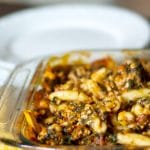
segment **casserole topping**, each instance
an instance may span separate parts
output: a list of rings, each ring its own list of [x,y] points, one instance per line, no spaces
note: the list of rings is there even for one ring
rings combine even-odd
[[[89,63],[79,62],[69,63],[63,60],[54,61],[50,60],[47,64],[42,76],[42,80],[38,89],[35,93],[33,99],[33,109],[23,111],[26,119],[27,125],[24,132],[26,137],[31,140],[41,144],[51,145],[94,145],[117,144],[121,144],[141,146],[150,146],[150,62],[142,59],[134,58],[126,61],[122,64],[119,64],[110,57],[106,57]]]

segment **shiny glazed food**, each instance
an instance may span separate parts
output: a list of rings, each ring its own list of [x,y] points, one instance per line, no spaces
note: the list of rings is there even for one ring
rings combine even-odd
[[[51,146],[56,145],[96,145],[119,144],[142,146],[150,146],[150,61],[145,60],[143,59],[135,58],[127,60],[122,64],[117,63],[110,56],[96,60],[90,63],[86,63],[82,60],[69,63],[67,56],[59,58],[50,58],[43,72],[42,77],[40,80],[40,85],[34,94],[33,99],[33,105],[32,109],[25,110],[24,114],[26,121],[26,127],[23,134],[30,140],[37,143]]]

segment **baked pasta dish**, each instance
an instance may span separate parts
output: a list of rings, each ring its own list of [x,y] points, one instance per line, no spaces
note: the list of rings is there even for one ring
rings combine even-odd
[[[139,146],[150,146],[150,61],[144,59],[134,58],[125,60],[123,63],[118,63],[109,56],[95,60],[89,63],[85,63],[83,60],[74,62],[70,64],[66,56],[58,58],[50,58],[45,67],[39,82],[40,84],[33,95],[33,100],[32,109],[26,109],[23,113],[25,117],[26,127],[23,134],[30,140],[37,143],[51,146],[58,145],[108,145],[115,144]]]

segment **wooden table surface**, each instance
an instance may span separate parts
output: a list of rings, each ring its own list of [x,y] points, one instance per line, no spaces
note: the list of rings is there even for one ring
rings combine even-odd
[[[32,6],[30,6],[23,4],[12,4],[0,3],[0,16],[3,16],[11,13],[16,11],[31,7]]]

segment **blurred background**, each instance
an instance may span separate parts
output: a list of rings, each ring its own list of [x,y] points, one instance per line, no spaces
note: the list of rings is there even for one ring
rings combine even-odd
[[[104,4],[109,5],[118,5],[118,6],[127,8],[135,11],[141,14],[147,18],[150,19],[150,10],[149,5],[150,7],[150,1],[148,0],[0,0],[0,15],[2,16],[18,10],[24,9],[30,7],[34,7],[42,5],[46,5],[50,4],[52,5],[62,3],[95,3],[100,5]]]
[[[89,49],[93,48],[100,49],[113,49],[134,48],[138,49],[143,48],[150,48],[150,7],[150,0],[0,0],[0,59],[10,62],[17,63],[23,62],[25,60],[31,59],[39,56],[61,51],[75,49]],[[64,4],[62,8],[57,6]],[[74,4],[78,4],[78,6],[74,8]],[[26,10],[22,13],[20,13],[20,10]],[[88,8],[85,8],[84,5],[88,5]],[[65,4],[71,5],[66,7]],[[18,12],[11,16],[14,12]],[[37,8],[38,9],[29,9],[32,8]],[[81,7],[79,6],[81,3]],[[41,8],[46,7],[43,9]]]

